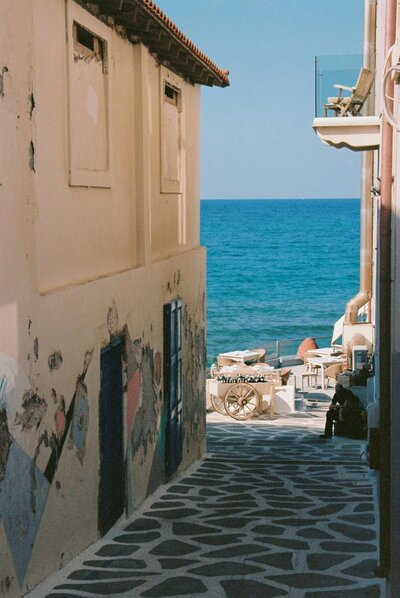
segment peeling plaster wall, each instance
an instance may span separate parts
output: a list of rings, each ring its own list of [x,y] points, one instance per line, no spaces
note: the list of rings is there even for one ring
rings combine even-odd
[[[0,426],[3,430],[0,458],[10,463],[10,453],[14,450],[6,488],[17,487],[21,493],[11,497],[7,513],[12,517],[24,516],[28,526],[28,536],[13,528],[7,532],[8,542],[13,544],[12,556],[18,563],[18,575],[23,588],[31,587],[98,538],[97,514],[93,506],[98,501],[99,467],[98,401],[100,384],[100,350],[116,335],[124,341],[125,441],[128,481],[126,501],[127,513],[131,512],[165,480],[165,409],[162,384],[163,305],[179,294],[185,305],[183,367],[184,375],[183,422],[184,437],[182,469],[201,456],[205,438],[205,409],[203,376],[197,373],[204,363],[204,307],[201,290],[205,279],[204,250],[198,249],[148,267],[42,297],[34,325],[38,335],[39,351],[36,366],[38,374],[29,381],[20,365],[14,364],[20,386],[12,387],[13,379],[8,375],[9,390],[2,394],[8,409],[0,412]],[[50,368],[48,362],[56,343],[64,358],[59,368]],[[109,308],[113,306],[119,318],[117,328],[110,327]],[[21,555],[21,548],[28,539],[33,546],[32,552]],[[7,370],[7,360],[0,360],[0,374]],[[15,592],[7,591],[7,595],[18,595],[18,584],[11,584]],[[15,562],[10,571],[4,570],[5,576],[14,577]],[[10,559],[1,554],[1,568]],[[35,394],[28,387],[35,380]]]
[[[2,76],[0,99],[0,126],[2,142],[0,144],[0,233],[1,245],[0,352],[6,347],[9,355],[17,359],[23,345],[23,352],[28,351],[25,335],[15,332],[22,317],[31,310],[35,308],[36,270],[34,221],[36,213],[35,175],[30,168],[30,144],[35,142],[35,128],[31,118],[29,97],[32,91],[34,75],[32,62],[33,50],[33,8],[30,0],[23,0],[16,6],[11,0],[0,2],[0,72]],[[15,31],[15,44],[10,44],[10,31]]]
[[[50,571],[80,550],[97,538],[97,522],[92,506],[97,502],[99,456],[98,433],[99,353],[116,335],[124,340],[125,448],[128,476],[127,509],[130,513],[165,480],[164,456],[165,426],[161,368],[163,344],[163,305],[179,294],[185,305],[183,426],[184,430],[184,454],[181,467],[185,468],[202,454],[205,438],[205,406],[203,376],[198,376],[198,369],[204,361],[204,307],[201,290],[205,282],[204,249],[198,249],[145,268],[43,297],[41,314],[46,321],[47,338],[43,347],[43,362],[45,366],[41,382],[46,396],[53,396],[51,414],[46,414],[48,425],[54,434],[58,433],[55,417],[59,411],[64,396],[66,412],[76,391],[76,380],[81,376],[84,369],[82,357],[89,348],[94,353],[84,379],[87,390],[89,420],[84,456],[80,460],[77,446],[72,446],[68,438],[55,475],[59,485],[53,484],[30,564],[31,576],[47,562]],[[63,357],[63,365],[57,370],[49,370],[46,356],[57,338]],[[60,310],[66,313],[77,314],[69,322],[69,334],[60,342],[63,326],[59,316]],[[107,325],[107,316],[113,304],[118,315],[118,327],[114,330]],[[52,539],[50,552],[48,533],[56,526],[61,531]],[[179,269],[180,275],[178,285],[173,283],[175,276]],[[82,527],[82,516],[86,523]]]
[[[183,434],[183,456],[181,468],[185,468],[193,462],[193,457],[200,458],[206,450],[206,431],[205,427],[206,415],[206,401],[205,397],[206,379],[206,346],[205,323],[205,292],[203,291],[194,305],[184,305],[184,333],[183,346],[185,355],[183,393],[185,400],[183,406],[183,419],[184,423]]]
[[[205,251],[199,247],[198,137],[199,88],[183,82],[186,150],[182,194],[159,194],[159,159],[160,69],[142,45],[133,46],[110,28],[113,91],[112,105],[115,185],[109,189],[68,186],[67,76],[65,38],[65,4],[63,0],[4,0],[0,5],[0,126],[5,143],[0,144],[0,248],[2,260],[0,307],[0,596],[20,596],[98,538],[97,509],[100,465],[99,436],[100,351],[114,339],[123,339],[124,449],[127,476],[126,513],[130,513],[165,480],[165,447],[166,407],[163,394],[163,305],[179,296],[183,305],[183,454],[181,470],[201,456],[205,443],[205,406],[204,393],[205,359]]]

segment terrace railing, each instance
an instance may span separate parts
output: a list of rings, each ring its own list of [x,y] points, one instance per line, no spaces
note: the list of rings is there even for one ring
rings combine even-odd
[[[295,357],[299,346],[304,339],[304,337],[300,338],[282,339],[268,341],[262,345],[257,346],[266,350],[265,361],[276,367],[282,358]],[[330,346],[332,337],[331,335],[329,336],[322,336],[314,337],[319,347],[325,347]],[[207,361],[209,367],[218,360],[216,355],[214,356],[208,356]]]
[[[295,357],[299,346],[304,339],[304,337],[301,338],[287,339],[283,339],[272,341],[264,346],[266,350],[266,354],[265,358],[267,362],[272,361],[279,360],[283,357]],[[331,341],[332,336],[326,336],[322,337],[314,337],[319,347],[329,346]]]

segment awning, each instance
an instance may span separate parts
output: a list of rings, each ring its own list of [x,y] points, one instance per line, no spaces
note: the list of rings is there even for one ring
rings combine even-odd
[[[337,344],[337,341],[342,337],[343,331],[343,326],[345,319],[345,315],[343,315],[336,321],[334,325],[331,343],[331,345],[333,345]]]

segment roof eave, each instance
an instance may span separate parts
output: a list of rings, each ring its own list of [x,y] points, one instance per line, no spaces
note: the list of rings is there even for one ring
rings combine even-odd
[[[76,0],[90,12],[110,26],[114,26],[119,33],[123,34],[134,43],[142,42],[157,59],[161,63],[183,78],[193,83],[209,86],[225,87],[230,85],[227,72],[220,69],[193,44],[151,0],[98,0],[94,2],[88,2],[84,0]]]

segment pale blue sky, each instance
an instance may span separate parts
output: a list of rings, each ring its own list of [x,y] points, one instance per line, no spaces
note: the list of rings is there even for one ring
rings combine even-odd
[[[321,144],[311,127],[314,111],[314,55],[362,53],[362,26],[363,0],[236,0],[155,0],[160,7],[192,41],[220,67],[229,69],[231,86],[224,89],[202,87],[202,121],[201,198],[305,198],[358,197],[360,184],[359,165],[361,156],[346,149],[337,150]]]

